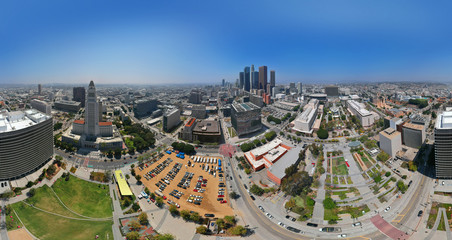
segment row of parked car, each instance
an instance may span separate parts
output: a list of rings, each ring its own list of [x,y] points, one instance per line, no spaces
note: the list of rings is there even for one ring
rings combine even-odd
[[[195,173],[186,172],[184,176],[178,184],[177,186],[181,188],[186,189],[190,187],[191,179],[193,178],[194,174]]]
[[[206,190],[201,187],[206,187],[207,185],[207,179],[204,179],[203,176],[199,176],[195,187],[193,190],[195,192],[203,193]]]
[[[183,193],[182,192],[177,190],[173,190],[173,191],[169,193],[169,195],[175,197],[176,199],[180,199],[181,196],[185,194]]]
[[[203,196],[197,195],[190,195],[190,196],[187,200],[187,202],[194,203],[196,205],[201,205],[202,199],[203,201]]]
[[[166,187],[166,186],[170,184],[172,180],[176,177],[177,174],[180,170],[182,166],[182,164],[178,163],[176,163],[173,168],[172,168],[170,172],[168,172],[166,176],[159,181],[160,184],[159,189],[159,190],[163,192],[163,191]]]
[[[163,162],[159,164],[153,169],[144,175],[144,177],[148,180],[155,177],[165,169],[173,160],[169,158],[163,161]]]

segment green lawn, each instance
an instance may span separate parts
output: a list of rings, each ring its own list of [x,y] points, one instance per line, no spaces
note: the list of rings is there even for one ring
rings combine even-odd
[[[297,196],[295,197],[294,198],[294,199],[296,203],[297,206],[305,208],[305,203],[303,202],[305,202],[303,198],[301,196]]]
[[[333,178],[333,184],[338,184],[338,178],[339,177],[335,176]]]
[[[345,163],[345,161],[343,157],[339,157],[332,160],[333,164],[332,163],[333,170],[333,174],[340,175],[348,175],[348,169]]]
[[[32,234],[39,238],[44,240],[71,239],[94,239],[95,235],[99,235],[99,239],[113,239],[112,230],[112,220],[98,221],[88,221],[83,218],[71,212],[60,203],[50,187],[46,185],[37,189],[35,195],[31,198],[27,199],[26,202],[46,211],[64,216],[58,216],[38,210],[22,202],[14,203],[11,207],[15,210],[25,226]],[[100,185],[82,180],[75,177],[71,176],[69,181],[59,178],[52,187],[64,204],[73,211],[85,216],[99,218],[112,217],[111,200],[108,186]],[[71,217],[77,219],[69,219],[65,217]]]
[[[99,239],[113,239],[112,230],[112,226],[113,222],[111,220],[99,222],[91,221],[74,220],[56,216],[40,211],[28,206],[21,202],[13,204],[13,207],[18,214],[25,225],[30,232],[37,237],[43,240],[78,239],[82,240],[87,239],[94,239],[96,235],[99,235]]]
[[[75,212],[85,216],[99,218],[112,217],[112,201],[109,194],[109,187],[107,186],[85,181],[72,176],[68,182],[60,178],[52,187],[64,204]]]
[[[6,223],[7,229],[8,231],[13,230],[19,229],[18,228],[19,225],[22,229],[23,226],[18,219],[16,213],[15,215],[14,211],[10,211],[12,212],[8,215],[6,215]]]
[[[129,148],[133,147],[134,145],[133,144],[133,140],[132,142],[131,138],[124,138],[126,146]]]
[[[228,132],[230,136],[230,137],[234,137],[237,136],[236,131],[235,133],[235,129],[232,128],[234,127],[228,127]]]

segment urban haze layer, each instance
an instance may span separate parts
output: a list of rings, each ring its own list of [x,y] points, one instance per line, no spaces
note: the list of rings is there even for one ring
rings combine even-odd
[[[114,240],[202,240],[239,239],[262,240],[323,239],[422,240],[452,239],[452,88],[450,84],[450,25],[450,6],[423,6],[412,3],[328,2],[321,1],[296,3],[187,1],[119,3],[101,0],[93,2],[53,3],[0,3],[0,189],[0,240],[82,240],[91,239]]]

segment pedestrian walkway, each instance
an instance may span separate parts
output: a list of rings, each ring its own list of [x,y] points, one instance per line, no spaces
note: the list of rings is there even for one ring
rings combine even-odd
[[[446,230],[446,236],[447,240],[452,240],[452,237],[450,227],[449,228],[448,223],[447,214],[445,208],[439,208],[439,209],[435,223],[431,231],[425,240],[428,240],[433,239],[434,236],[439,226],[439,225],[441,218],[442,216],[443,218]]]
[[[7,235],[6,220],[6,216],[3,210],[1,211],[0,220],[0,240],[9,240],[8,233]],[[0,206],[2,210],[5,206],[5,203],[6,202],[2,201]]]
[[[325,186],[326,174],[322,174],[319,179],[319,185],[316,198],[312,217],[311,221],[316,223],[323,224],[324,222],[324,212],[323,201],[325,198]],[[327,169],[327,166],[328,158],[325,150],[324,152],[324,156],[325,162],[324,160],[323,165],[324,169]]]

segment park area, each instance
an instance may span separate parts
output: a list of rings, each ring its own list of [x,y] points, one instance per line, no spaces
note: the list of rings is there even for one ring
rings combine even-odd
[[[58,179],[52,187],[44,186],[36,189],[34,196],[31,197],[24,201],[12,204],[12,208],[28,231],[38,238],[43,240],[64,239],[79,239],[94,239],[97,235],[99,239],[113,239],[112,230],[112,202],[109,193],[109,187],[86,181],[70,176],[67,181],[63,178]]]
[[[201,216],[207,213],[213,214],[217,217],[222,217],[234,214],[229,204],[229,197],[226,190],[225,177],[220,169],[218,162],[221,158],[217,156],[191,156],[193,157],[186,156],[183,158],[177,157],[178,153],[172,152],[166,152],[162,158],[152,164],[146,163],[141,167],[139,166],[135,168],[136,174],[142,176],[141,181],[151,192],[166,198],[165,202],[170,203],[178,204],[181,210],[186,210],[198,212]],[[217,163],[197,162],[194,161],[199,157],[210,159],[216,158]],[[211,169],[215,169],[215,175],[209,173],[212,171],[205,171],[207,165]],[[200,188],[195,190],[197,183]],[[191,181],[185,176],[191,176]],[[218,198],[222,198],[224,202],[219,201]],[[179,167],[179,170],[174,170]],[[189,196],[194,194],[194,197]],[[200,201],[195,200],[200,198]],[[181,186],[184,185],[185,189]]]
[[[348,168],[346,164],[347,164],[344,158],[345,157],[333,157],[335,158],[330,158],[329,161],[330,173],[336,175],[348,175]]]

